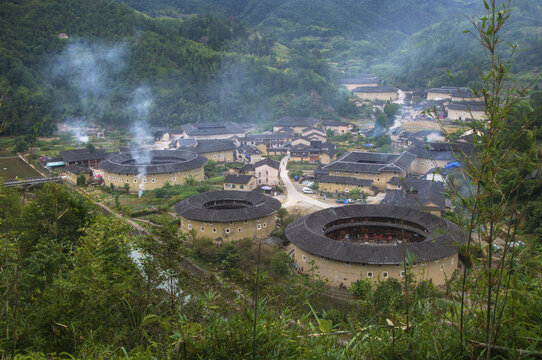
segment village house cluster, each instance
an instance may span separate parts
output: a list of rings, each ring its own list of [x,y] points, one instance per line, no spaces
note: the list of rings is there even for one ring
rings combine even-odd
[[[418,259],[413,266],[416,279],[441,284],[459,267],[457,246],[464,239],[456,226],[440,217],[443,212],[453,209],[445,194],[444,178],[462,164],[458,154],[469,154],[473,151],[472,134],[461,137],[451,144],[433,138],[435,132],[428,130],[412,132],[394,130],[391,145],[396,151],[392,153],[340,149],[328,138],[332,135],[361,134],[354,123],[305,117],[283,117],[274,122],[272,131],[257,133],[249,125],[232,122],[183,124],[181,133],[175,133],[167,127],[154,127],[149,130],[148,137],[152,145],[139,148],[123,148],[110,152],[92,147],[61,152],[57,158],[45,158],[42,163],[51,169],[63,168],[69,182],[75,183],[82,175],[87,183],[91,181],[133,192],[157,189],[166,185],[184,185],[188,180],[198,182],[205,180],[205,166],[215,164],[225,169],[223,189],[196,194],[179,202],[174,206],[182,231],[213,240],[216,246],[241,239],[271,239],[278,222],[277,214],[282,206],[277,197],[283,190],[282,172],[287,171],[280,160],[313,166],[300,177],[310,185],[312,197],[334,202],[331,207],[300,218],[291,223],[286,230],[286,239],[294,245],[292,256],[298,272],[316,271],[317,275],[327,280],[330,287],[348,287],[359,279],[374,281],[404,277],[404,248]],[[358,101],[379,104],[401,100],[404,104],[398,117],[406,121],[420,119],[423,114],[415,109],[432,104],[436,114],[447,120],[458,121],[485,117],[483,107],[473,93],[465,88],[442,87],[400,93],[399,89],[383,85],[377,77],[365,75],[340,81]]]

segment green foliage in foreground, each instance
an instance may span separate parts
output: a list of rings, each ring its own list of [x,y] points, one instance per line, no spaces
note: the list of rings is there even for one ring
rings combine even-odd
[[[294,273],[287,256],[278,250],[244,241],[217,248],[211,243],[195,243],[197,250],[219,268],[220,282],[202,272],[194,273],[184,265],[195,249],[187,236],[179,233],[175,224],[164,224],[148,237],[134,238],[128,227],[113,217],[103,217],[84,199],[65,186],[52,184],[23,200],[17,190],[0,188],[0,255],[3,260],[0,269],[1,310],[0,325],[8,334],[0,341],[0,353],[9,359],[14,348],[19,358],[54,358],[63,352],[77,358],[209,358],[220,359],[252,357],[253,342],[254,300],[257,301],[256,340],[256,357],[270,359],[346,359],[369,357],[384,359],[407,358],[458,358],[457,315],[459,278],[452,278],[446,292],[438,291],[428,283],[409,283],[409,301],[405,297],[405,283],[390,279],[377,285],[361,282],[353,287],[359,299],[340,305],[322,296],[323,283],[318,280],[317,268],[310,269],[306,276]],[[516,255],[514,270],[508,274],[515,289],[506,293],[509,303],[502,315],[501,333],[495,344],[510,349],[498,355],[516,357],[515,349],[541,350],[542,344],[531,339],[541,339],[540,316],[541,279],[536,275],[541,271],[542,248],[524,249]],[[473,266],[468,273],[469,308],[466,335],[467,340],[483,341],[483,293],[486,280],[478,270],[479,260],[473,259]],[[256,300],[256,270],[260,258],[259,296]],[[475,357],[480,351],[467,345],[466,357]],[[405,329],[407,308],[409,328]]]

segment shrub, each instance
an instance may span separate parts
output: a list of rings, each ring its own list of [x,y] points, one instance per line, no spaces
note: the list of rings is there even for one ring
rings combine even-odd
[[[216,260],[225,271],[228,272],[232,271],[234,269],[238,268],[239,264],[240,264],[241,258],[240,252],[236,245],[232,243],[227,243],[216,250]]]
[[[76,179],[76,184],[79,186],[84,186],[86,183],[86,179],[84,175],[83,174],[79,175]]]
[[[371,281],[368,279],[362,280],[364,279],[360,279],[351,284],[351,288],[352,292],[360,299],[365,300],[367,300],[372,297],[372,290]]]
[[[284,275],[288,274],[292,260],[288,255],[281,251],[277,251],[272,255],[270,263],[270,271],[275,275]]]

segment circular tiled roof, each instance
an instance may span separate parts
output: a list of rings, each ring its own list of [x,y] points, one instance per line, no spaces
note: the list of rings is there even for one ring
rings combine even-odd
[[[122,174],[138,174],[144,171],[146,174],[156,174],[182,171],[194,169],[202,166],[207,162],[207,158],[190,151],[156,150],[144,151],[138,150],[114,155],[99,163],[99,168],[108,172]]]
[[[420,262],[440,259],[457,253],[457,246],[465,241],[465,237],[459,227],[451,222],[423,211],[404,207],[385,205],[349,205],[345,206],[324,209],[298,219],[289,224],[286,230],[286,236],[288,240],[301,249],[312,254],[339,261],[367,264],[403,264],[405,254],[409,254]],[[421,235],[422,241],[397,245],[372,243],[336,241],[326,236],[324,232],[326,225],[338,221],[350,218],[364,219],[368,224],[395,228],[403,226],[410,231]]]
[[[175,210],[177,214],[185,218],[202,221],[215,221],[219,222],[248,220],[267,216],[276,212],[281,208],[281,204],[278,200],[260,193],[253,192],[217,190],[219,191],[211,191],[194,195],[175,204]]]

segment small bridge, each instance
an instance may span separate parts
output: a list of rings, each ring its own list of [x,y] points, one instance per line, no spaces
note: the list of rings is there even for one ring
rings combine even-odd
[[[60,176],[54,176],[50,177],[45,177],[33,178],[17,180],[12,180],[4,181],[4,187],[13,187],[17,186],[24,187],[31,187],[40,186],[44,184],[53,182],[60,183],[64,181],[64,178]]]

